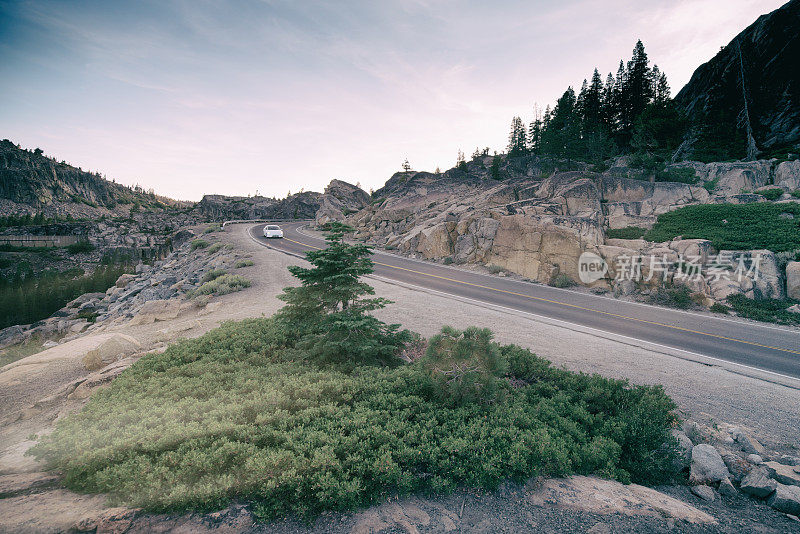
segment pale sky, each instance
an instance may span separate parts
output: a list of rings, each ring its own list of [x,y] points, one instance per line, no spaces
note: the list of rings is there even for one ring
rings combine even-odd
[[[417,171],[453,167],[459,147],[468,155],[478,146],[503,151],[514,114],[529,122],[534,104],[552,104],[569,84],[578,88],[597,66],[604,76],[630,57],[636,39],[643,39],[649,58],[667,74],[674,94],[688,81],[692,72],[759,16],[785,3],[778,0],[576,0],[542,1],[368,0],[347,2],[162,0],[146,1],[0,1],[0,136],[130,185],[136,183],[173,198],[198,201],[205,193],[282,196],[301,189],[321,191],[333,177],[360,184],[366,189],[379,188],[407,157]]]

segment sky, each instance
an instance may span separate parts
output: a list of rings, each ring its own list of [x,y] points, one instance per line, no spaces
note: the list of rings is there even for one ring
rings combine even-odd
[[[285,196],[303,189],[321,191],[332,178],[358,183],[367,190],[379,188],[407,159],[416,170],[454,167],[459,148],[469,155],[479,146],[503,152],[513,115],[531,121],[534,105],[551,105],[569,84],[578,88],[596,66],[604,76],[630,57],[635,41],[641,38],[651,61],[667,74],[674,95],[690,79],[692,72],[759,16],[784,4],[779,0],[560,0],[458,1],[454,0],[258,1],[164,0],[114,1],[0,1],[0,136],[128,185],[137,185],[180,200],[198,200],[205,194]]]

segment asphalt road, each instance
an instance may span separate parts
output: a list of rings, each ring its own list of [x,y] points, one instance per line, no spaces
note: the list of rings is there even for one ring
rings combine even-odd
[[[800,331],[794,329],[698,314],[621,301],[611,298],[558,289],[547,286],[470,272],[433,263],[414,260],[397,255],[378,253],[373,256],[375,274],[381,277],[495,305],[502,306],[671,348],[686,351],[786,377],[800,379]],[[276,249],[300,255],[310,250],[325,247],[324,240],[298,232],[305,222],[282,223],[284,239],[264,239],[262,223],[248,229],[253,238]]]

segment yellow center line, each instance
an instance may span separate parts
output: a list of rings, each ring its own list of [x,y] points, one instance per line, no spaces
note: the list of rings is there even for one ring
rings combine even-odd
[[[800,351],[765,345],[753,342],[690,329],[686,328],[613,313],[577,305],[506,290],[500,289],[441,276],[374,261],[374,265],[378,265],[451,282],[521,297],[603,315],[676,330],[749,345],[794,354],[800,355]],[[316,250],[321,250],[321,248],[287,238],[283,238],[287,241]]]

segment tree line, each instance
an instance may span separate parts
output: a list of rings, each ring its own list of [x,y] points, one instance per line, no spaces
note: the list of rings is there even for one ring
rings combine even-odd
[[[655,65],[651,67],[643,43],[637,40],[631,59],[626,63],[621,60],[616,75],[609,73],[604,81],[596,67],[589,80],[584,80],[578,94],[570,85],[553,107],[547,106],[543,113],[535,108],[533,121],[526,125],[518,115],[512,119],[508,145],[508,155],[538,154],[599,163],[611,156],[633,152],[644,153],[663,158],[680,146],[687,129],[687,121],[683,113],[672,101],[667,76]]]

